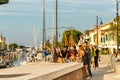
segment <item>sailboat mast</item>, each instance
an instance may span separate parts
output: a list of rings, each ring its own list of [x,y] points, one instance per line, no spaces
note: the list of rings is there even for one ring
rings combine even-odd
[[[38,47],[38,32],[36,30],[35,35],[35,48],[37,51]]]
[[[34,40],[34,48],[36,48],[36,30],[37,29],[33,28],[33,32]]]
[[[58,45],[58,0],[56,0],[56,48]]]
[[[52,48],[54,48],[54,37],[55,29],[54,31],[55,27],[55,0],[53,0],[53,20],[52,29],[53,27],[52,32]]]
[[[35,39],[35,28],[33,26],[33,31],[34,43],[34,48],[35,46],[35,42],[36,44]]]
[[[46,36],[46,16],[45,12],[46,8],[45,10],[46,6],[45,8],[45,0],[43,0],[43,45],[42,43],[43,50],[45,48]]]

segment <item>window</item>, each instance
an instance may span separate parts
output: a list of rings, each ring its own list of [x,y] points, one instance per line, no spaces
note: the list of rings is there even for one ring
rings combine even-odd
[[[108,34],[106,34],[106,41],[108,41]]]
[[[101,44],[103,41],[101,36],[101,38]]]
[[[103,37],[103,41],[105,44],[105,37]]]

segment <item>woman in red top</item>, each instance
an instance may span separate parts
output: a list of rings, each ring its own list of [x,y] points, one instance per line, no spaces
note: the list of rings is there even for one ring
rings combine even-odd
[[[72,61],[76,61],[77,59],[78,53],[76,49],[76,46],[72,46],[71,50],[69,52],[70,60]]]

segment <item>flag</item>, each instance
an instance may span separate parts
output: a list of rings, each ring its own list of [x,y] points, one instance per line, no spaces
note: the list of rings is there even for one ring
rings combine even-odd
[[[73,38],[72,32],[70,33],[69,42],[69,46],[75,46],[75,42]]]
[[[66,37],[66,32],[65,35],[65,46],[68,46],[69,45],[67,35]]]

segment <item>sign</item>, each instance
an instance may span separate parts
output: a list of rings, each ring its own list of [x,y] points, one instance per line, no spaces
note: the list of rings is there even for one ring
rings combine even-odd
[[[6,4],[10,1],[8,0],[0,0],[0,5],[2,4]]]

